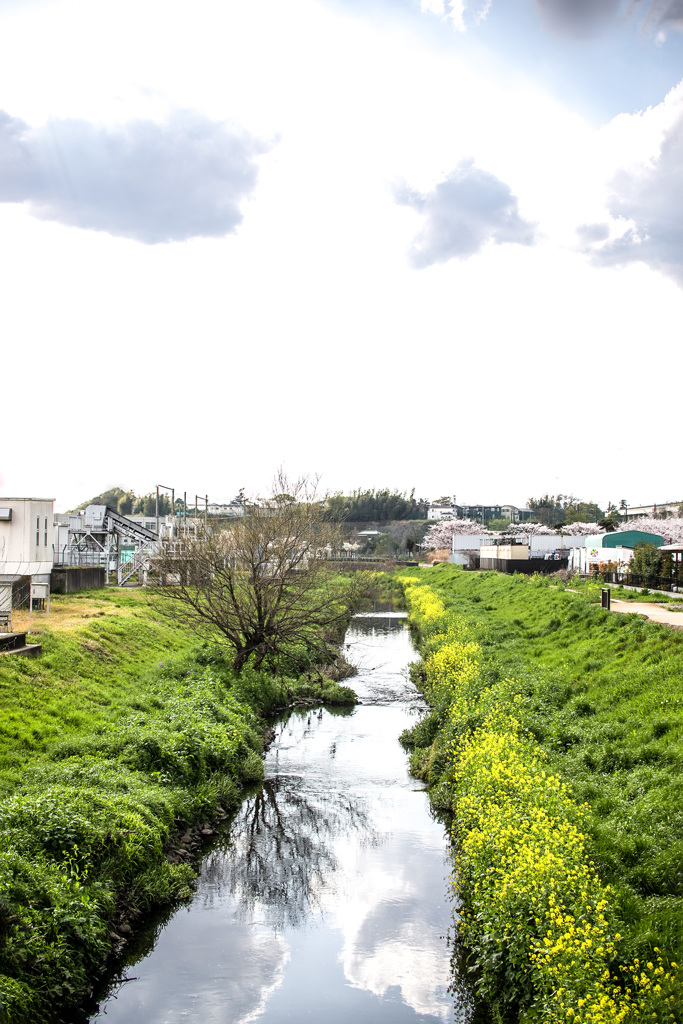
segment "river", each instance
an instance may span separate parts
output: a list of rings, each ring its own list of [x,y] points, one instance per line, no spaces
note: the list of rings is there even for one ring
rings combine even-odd
[[[451,923],[448,889],[449,858],[446,829],[430,810],[427,791],[408,774],[406,755],[397,738],[423,708],[422,699],[408,679],[408,664],[417,657],[404,616],[385,612],[355,616],[345,637],[346,656],[360,670],[351,682],[362,703],[350,711],[293,711],[276,726],[276,737],[266,757],[264,786],[248,798],[203,861],[195,896],[160,927],[151,953],[127,968],[127,975],[101,1003],[93,1022],[106,1015],[107,1024],[276,1024],[306,1020],[336,1024],[397,1024],[466,1021],[469,1015],[448,991],[450,954],[446,936]]]

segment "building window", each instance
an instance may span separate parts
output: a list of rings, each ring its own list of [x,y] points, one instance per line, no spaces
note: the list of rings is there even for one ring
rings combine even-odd
[[[47,515],[44,519],[44,546],[47,547],[48,541],[48,519]]]
[[[36,518],[36,544],[37,548],[39,546],[40,528],[40,518],[38,515]]]

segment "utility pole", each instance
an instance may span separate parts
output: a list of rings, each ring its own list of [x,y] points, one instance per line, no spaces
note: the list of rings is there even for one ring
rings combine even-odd
[[[156,531],[159,536],[159,494],[160,490],[166,491],[171,493],[171,506],[173,515],[175,515],[174,498],[174,488],[164,485],[156,485]]]

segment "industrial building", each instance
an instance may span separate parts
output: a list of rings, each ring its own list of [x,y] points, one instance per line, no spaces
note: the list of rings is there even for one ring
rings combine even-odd
[[[39,498],[0,498],[0,626],[11,627],[11,608],[25,604],[49,599],[50,583],[53,561],[53,499]]]

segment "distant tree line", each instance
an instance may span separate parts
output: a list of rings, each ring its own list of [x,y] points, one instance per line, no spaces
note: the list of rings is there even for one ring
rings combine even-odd
[[[427,519],[430,502],[424,499],[416,499],[414,488],[409,494],[385,489],[367,489],[354,491],[351,495],[335,494],[328,497],[326,501],[326,509],[328,520],[336,522],[384,522],[406,520]]]
[[[153,516],[156,512],[156,492],[138,496],[132,491],[125,491],[121,488],[115,487],[109,489],[79,505],[75,511],[84,509],[91,504],[105,505],[115,509],[122,515],[141,514],[147,516]],[[158,509],[160,517],[171,513],[171,497],[160,493]],[[182,506],[182,499],[176,500],[176,506]]]
[[[550,527],[556,527],[562,524],[569,524],[577,522],[599,522],[606,518],[604,512],[596,503],[579,499],[572,495],[550,495],[546,493],[542,497],[528,499],[527,505],[536,512],[538,522]],[[621,518],[615,509],[617,521]]]

